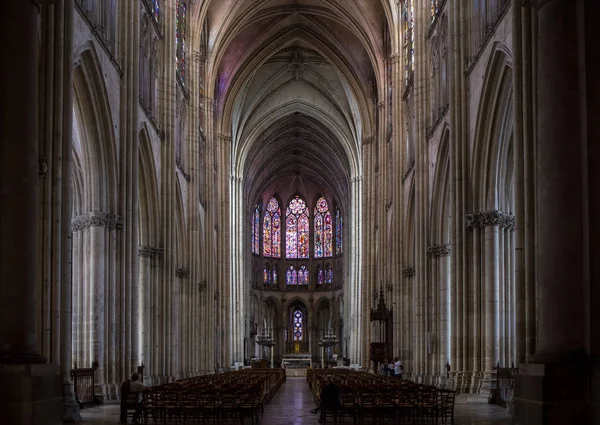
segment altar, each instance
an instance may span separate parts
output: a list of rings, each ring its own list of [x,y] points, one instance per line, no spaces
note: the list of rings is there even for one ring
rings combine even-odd
[[[299,353],[297,354],[287,354],[283,355],[282,360],[282,366],[286,371],[286,376],[306,376],[307,372],[307,368],[312,367],[312,359],[310,353]]]

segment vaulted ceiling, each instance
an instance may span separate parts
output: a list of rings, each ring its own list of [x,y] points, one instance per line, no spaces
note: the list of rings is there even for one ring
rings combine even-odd
[[[213,96],[220,121],[216,123],[219,133],[232,136],[233,174],[244,177],[247,200],[251,204],[263,194],[298,190],[311,185],[345,205],[349,199],[350,179],[361,174],[361,144],[376,133],[376,104],[380,98],[387,30],[387,0],[214,0],[204,2],[197,19],[206,20],[208,31],[209,69],[215,85]]]

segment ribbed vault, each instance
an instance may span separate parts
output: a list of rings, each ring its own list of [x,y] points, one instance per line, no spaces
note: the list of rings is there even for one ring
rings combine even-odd
[[[244,197],[251,204],[267,191],[273,193],[284,188],[300,190],[306,185],[331,193],[340,205],[348,207],[350,196],[349,179],[361,174],[361,146],[364,139],[373,137],[375,130],[375,106],[381,95],[380,90],[384,66],[383,49],[389,13],[386,0],[354,0],[336,1],[326,0],[221,0],[203,3],[196,18],[208,24],[195,26],[208,29],[208,79],[215,82],[213,94],[217,116],[216,128],[221,134],[232,137],[232,174],[245,180]]]

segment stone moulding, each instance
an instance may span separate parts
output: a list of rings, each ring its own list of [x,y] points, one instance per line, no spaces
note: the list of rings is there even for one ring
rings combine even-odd
[[[515,217],[512,215],[504,213],[498,210],[492,210],[492,211],[472,213],[465,215],[465,225],[467,229],[483,228],[490,226],[496,226],[514,231],[515,225]]]
[[[120,216],[115,214],[107,213],[100,211],[93,211],[73,217],[71,221],[71,228],[73,232],[81,231],[89,229],[91,227],[104,227],[110,230],[122,230],[123,226],[123,218]]]
[[[427,253],[429,258],[437,258],[442,257],[449,256],[451,252],[451,246],[448,244],[444,244],[442,245],[438,245],[432,246],[427,248]]]
[[[156,247],[148,246],[138,246],[138,257],[145,258],[149,258],[156,259],[161,258],[164,254],[164,250],[165,249]]]

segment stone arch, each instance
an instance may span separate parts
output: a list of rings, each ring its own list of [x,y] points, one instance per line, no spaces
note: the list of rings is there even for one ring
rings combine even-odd
[[[503,174],[512,169],[505,158],[512,155],[512,103],[513,94],[512,81],[512,62],[509,50],[503,45],[497,42],[489,61],[482,91],[481,99],[475,132],[475,142],[471,167],[472,171],[473,191],[473,211],[487,211],[500,209],[500,194],[505,192],[502,188]]]
[[[438,151],[433,189],[433,195],[431,207],[431,231],[430,235],[432,244],[450,244],[450,220],[451,208],[449,194],[451,189],[449,147],[449,131],[447,126],[442,132],[440,145]]]
[[[139,162],[140,166],[139,191],[139,245],[155,246],[157,243],[157,236],[159,233],[159,205],[158,186],[156,174],[157,169],[154,159],[150,137],[145,123],[139,133]]]
[[[482,355],[479,374],[480,380],[474,387],[475,391],[489,379],[487,373],[499,363],[501,367],[506,367],[516,360],[515,325],[515,271],[514,267],[515,249],[513,205],[512,198],[514,180],[512,175],[514,168],[513,141],[513,106],[512,63],[510,50],[501,43],[495,43],[485,75],[477,121],[471,167],[473,187],[472,213],[467,216],[467,241],[471,254],[469,283],[474,291],[473,304],[482,306],[482,314],[474,316],[473,327],[481,332],[481,339],[474,344],[479,344]]]
[[[415,192],[414,180],[411,179],[405,216],[405,235],[406,235],[404,243],[404,263],[405,267],[415,267]]]
[[[116,143],[108,97],[100,64],[93,45],[89,43],[81,46],[75,54],[76,59],[73,77],[75,110],[80,127],[82,167],[84,171],[84,200],[82,204],[87,211],[103,211],[108,212],[115,211],[117,200],[117,164]]]
[[[73,360],[79,365],[90,367],[93,361],[97,361],[99,368],[96,374],[97,391],[103,399],[116,399],[115,377],[122,373],[122,366],[116,360],[116,349],[107,349],[111,343],[113,348],[120,347],[120,341],[111,341],[114,322],[106,322],[106,313],[115,300],[106,295],[117,293],[116,267],[117,255],[117,233],[122,227],[122,218],[116,215],[118,204],[118,172],[117,149],[114,131],[114,124],[102,70],[94,45],[89,42],[81,45],[75,50],[73,77],[73,108],[75,128],[73,140],[74,214],[72,222],[73,235],[72,252],[73,293],[72,297],[73,319],[72,325],[73,345]]]

